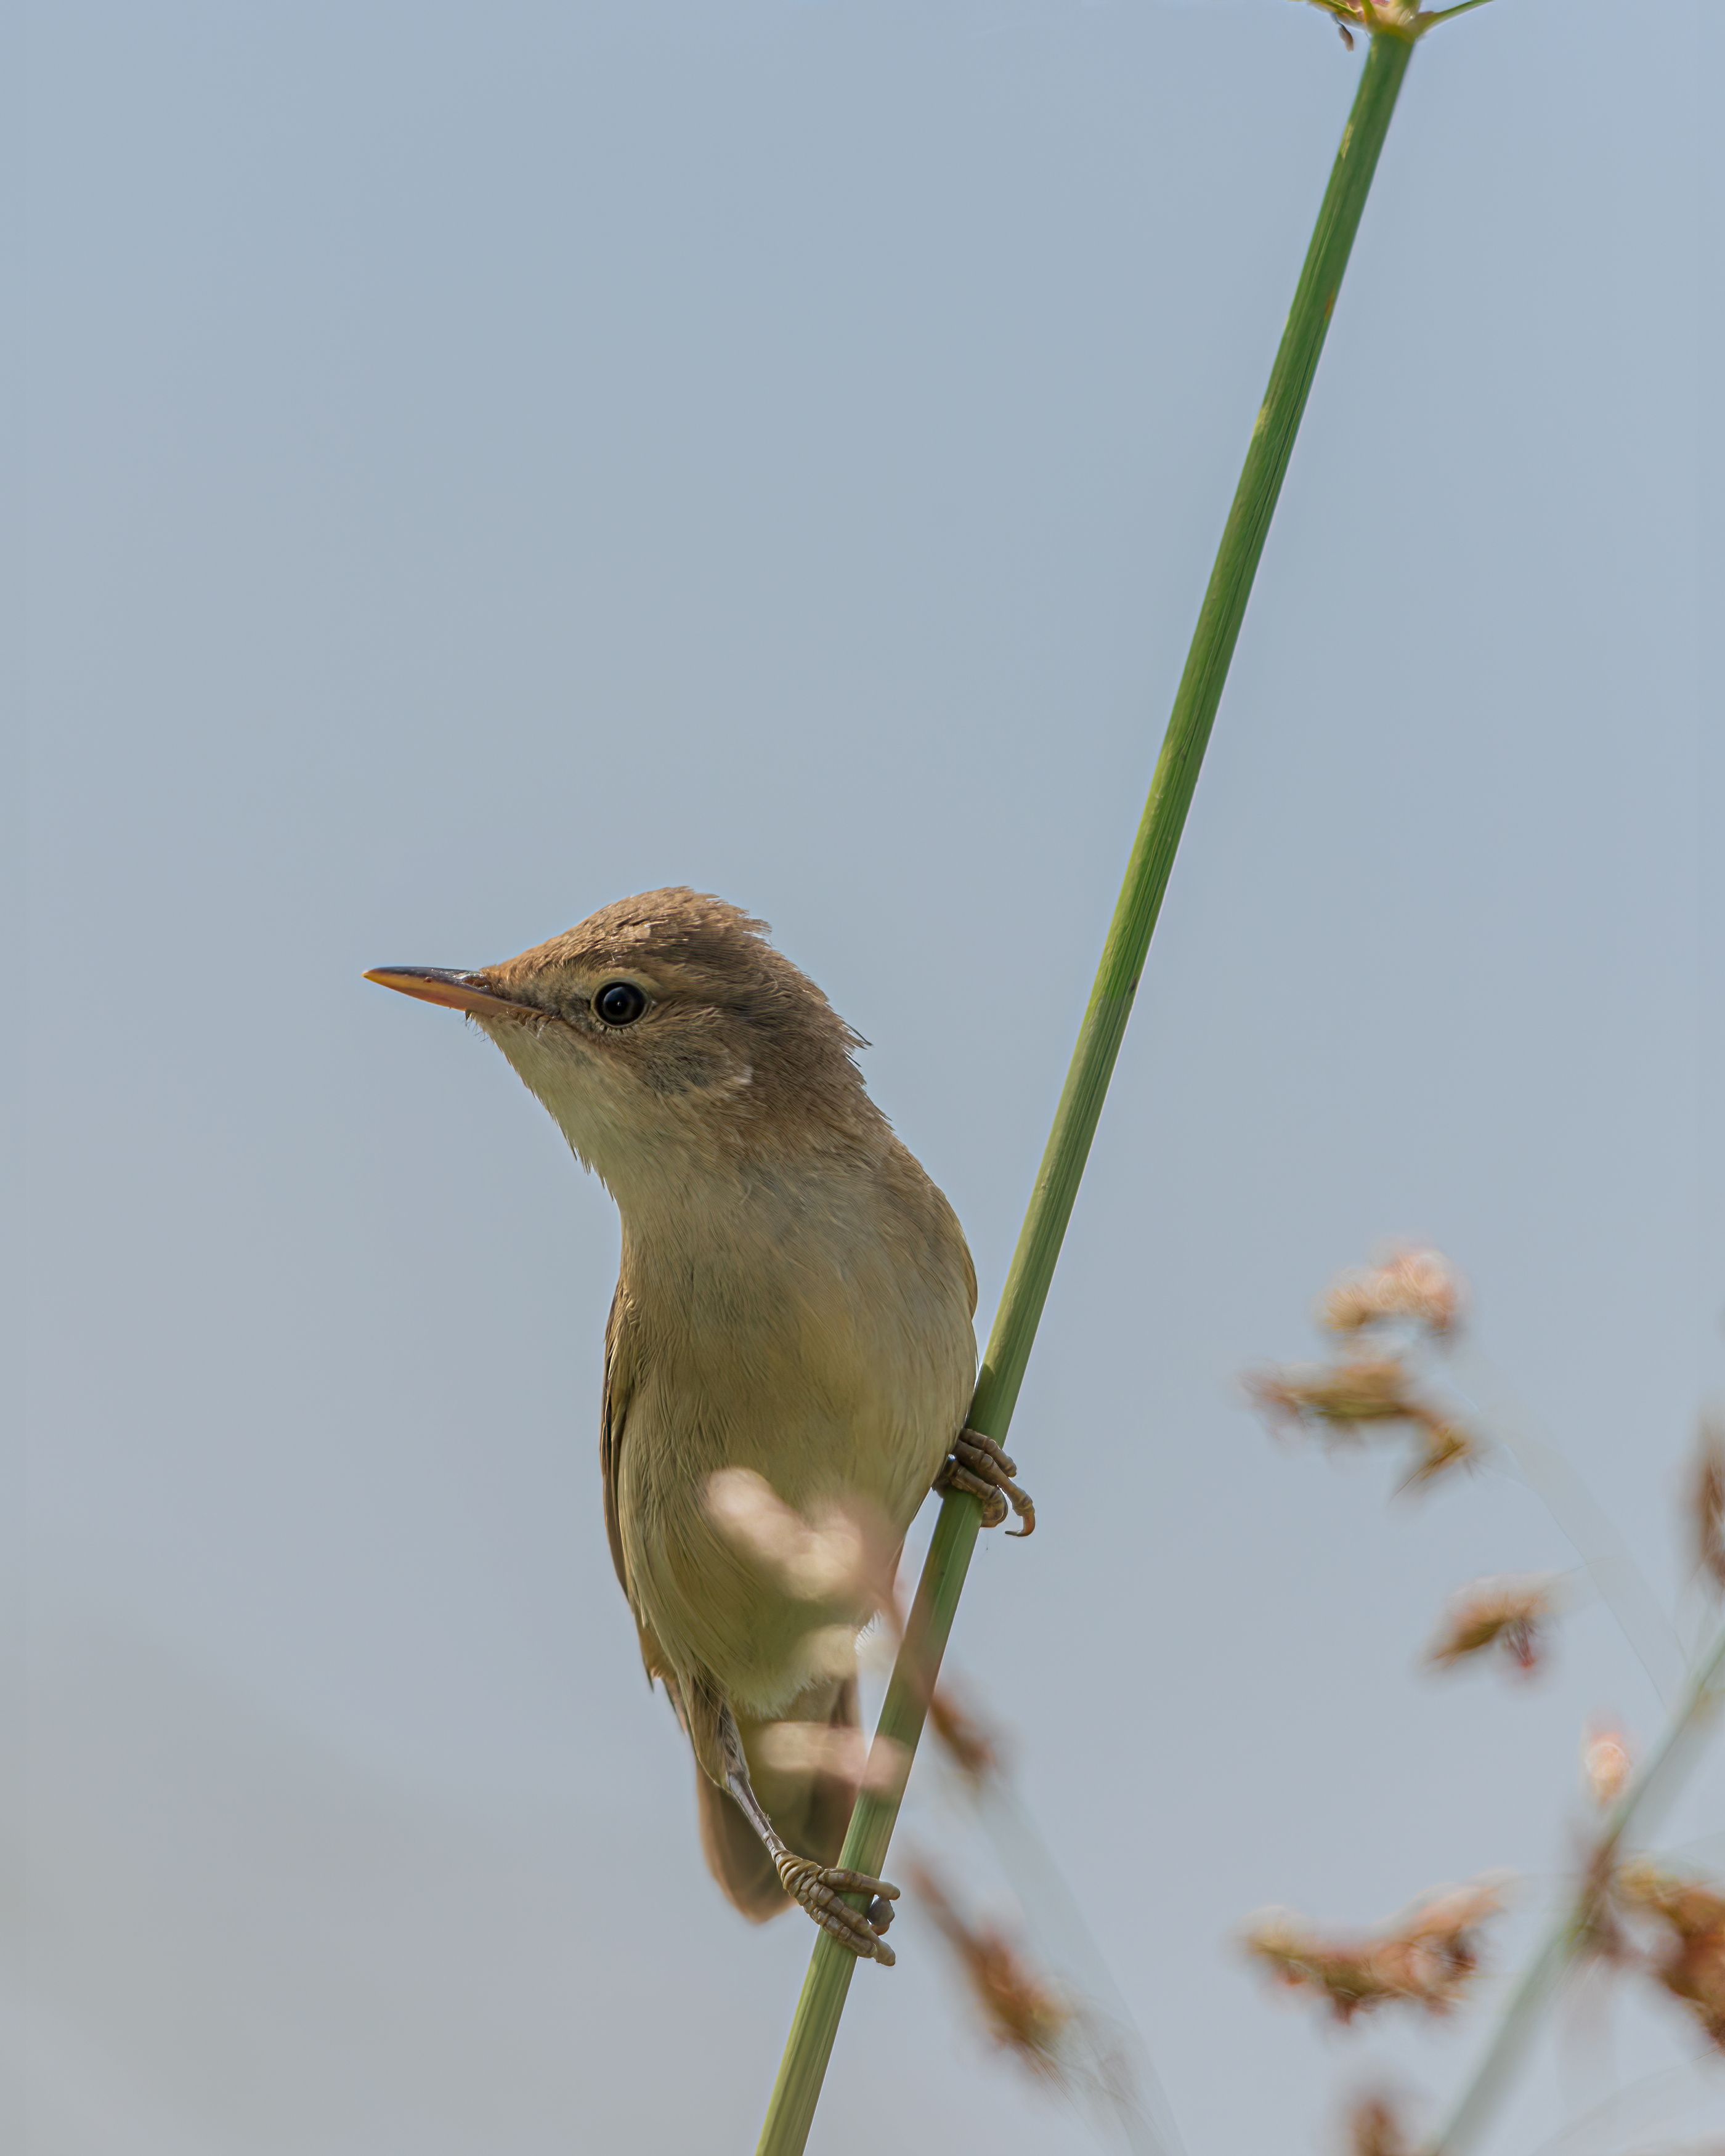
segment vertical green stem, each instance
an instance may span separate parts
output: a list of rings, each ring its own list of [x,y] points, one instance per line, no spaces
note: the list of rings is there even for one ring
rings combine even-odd
[[[1005,1437],[1145,961],[1251,588],[1366,198],[1413,49],[1409,38],[1375,34],[1320,211],[1221,542],[1055,1122],[1000,1302],[970,1415],[972,1426],[999,1440]],[[973,1497],[949,1493],[942,1505],[877,1729],[878,1761],[892,1764],[891,1782],[860,1796],[839,1862],[870,1874],[880,1870],[978,1530],[981,1509]],[[758,2145],[758,2156],[801,2156],[856,1962],[850,1953],[823,1933],[817,1940]]]
[[[1425,2156],[1461,2156],[1472,2147],[1527,2046],[1541,2011],[1556,1990],[1585,1941],[1599,1872],[1610,1862],[1632,1825],[1670,1794],[1711,1716],[1719,1711],[1725,1680],[1725,1630],[1722,1630],[1700,1665],[1664,1734],[1607,1816],[1582,1883],[1548,1932],[1507,2000],[1485,2053]]]

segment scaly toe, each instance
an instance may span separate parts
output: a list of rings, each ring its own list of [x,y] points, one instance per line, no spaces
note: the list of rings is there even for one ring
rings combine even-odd
[[[787,1855],[776,1860],[780,1878],[787,1891],[821,1928],[855,1953],[892,1967],[896,1958],[881,1936],[891,1915],[891,1903],[901,1890],[868,1875],[839,1867],[819,1867],[811,1861]],[[870,1897],[867,1910],[858,1910],[842,1897],[850,1893]]]
[[[1034,1500],[1016,1483],[1017,1465],[994,1439],[968,1428],[960,1434],[935,1483],[937,1489],[957,1488],[976,1496],[984,1504],[983,1527],[996,1527],[1006,1519],[1009,1509],[1024,1523],[1014,1532],[1019,1539],[1029,1536],[1036,1527]]]

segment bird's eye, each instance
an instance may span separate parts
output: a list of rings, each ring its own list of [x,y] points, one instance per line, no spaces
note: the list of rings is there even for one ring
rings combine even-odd
[[[648,1004],[644,992],[630,982],[617,981],[600,988],[593,997],[592,1009],[606,1024],[618,1028],[632,1024],[641,1017]]]

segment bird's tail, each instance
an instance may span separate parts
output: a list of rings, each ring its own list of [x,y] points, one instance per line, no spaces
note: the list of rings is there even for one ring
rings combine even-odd
[[[825,1733],[860,1730],[856,1681],[853,1677],[811,1688],[778,1721],[768,1725],[738,1717],[753,1788],[790,1851],[824,1865],[836,1863],[854,1804],[857,1784],[842,1754],[853,1748],[824,1743]],[[790,1906],[771,1858],[746,1816],[730,1795],[697,1768],[700,1829],[702,1850],[710,1870],[735,1907],[753,1922],[763,1922]],[[762,1743],[764,1729],[787,1732]]]

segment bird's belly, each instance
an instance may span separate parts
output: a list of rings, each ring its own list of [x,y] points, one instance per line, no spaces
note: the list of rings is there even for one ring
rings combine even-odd
[[[619,1476],[619,1508],[631,1599],[675,1669],[713,1677],[735,1704],[762,1717],[778,1713],[811,1683],[845,1674],[856,1632],[874,1612],[879,1586],[963,1419],[971,1381],[968,1328],[937,1363],[919,1355],[899,1383],[886,1370],[757,1370],[746,1386],[716,1383],[700,1372],[665,1368],[639,1386],[631,1401]]]

